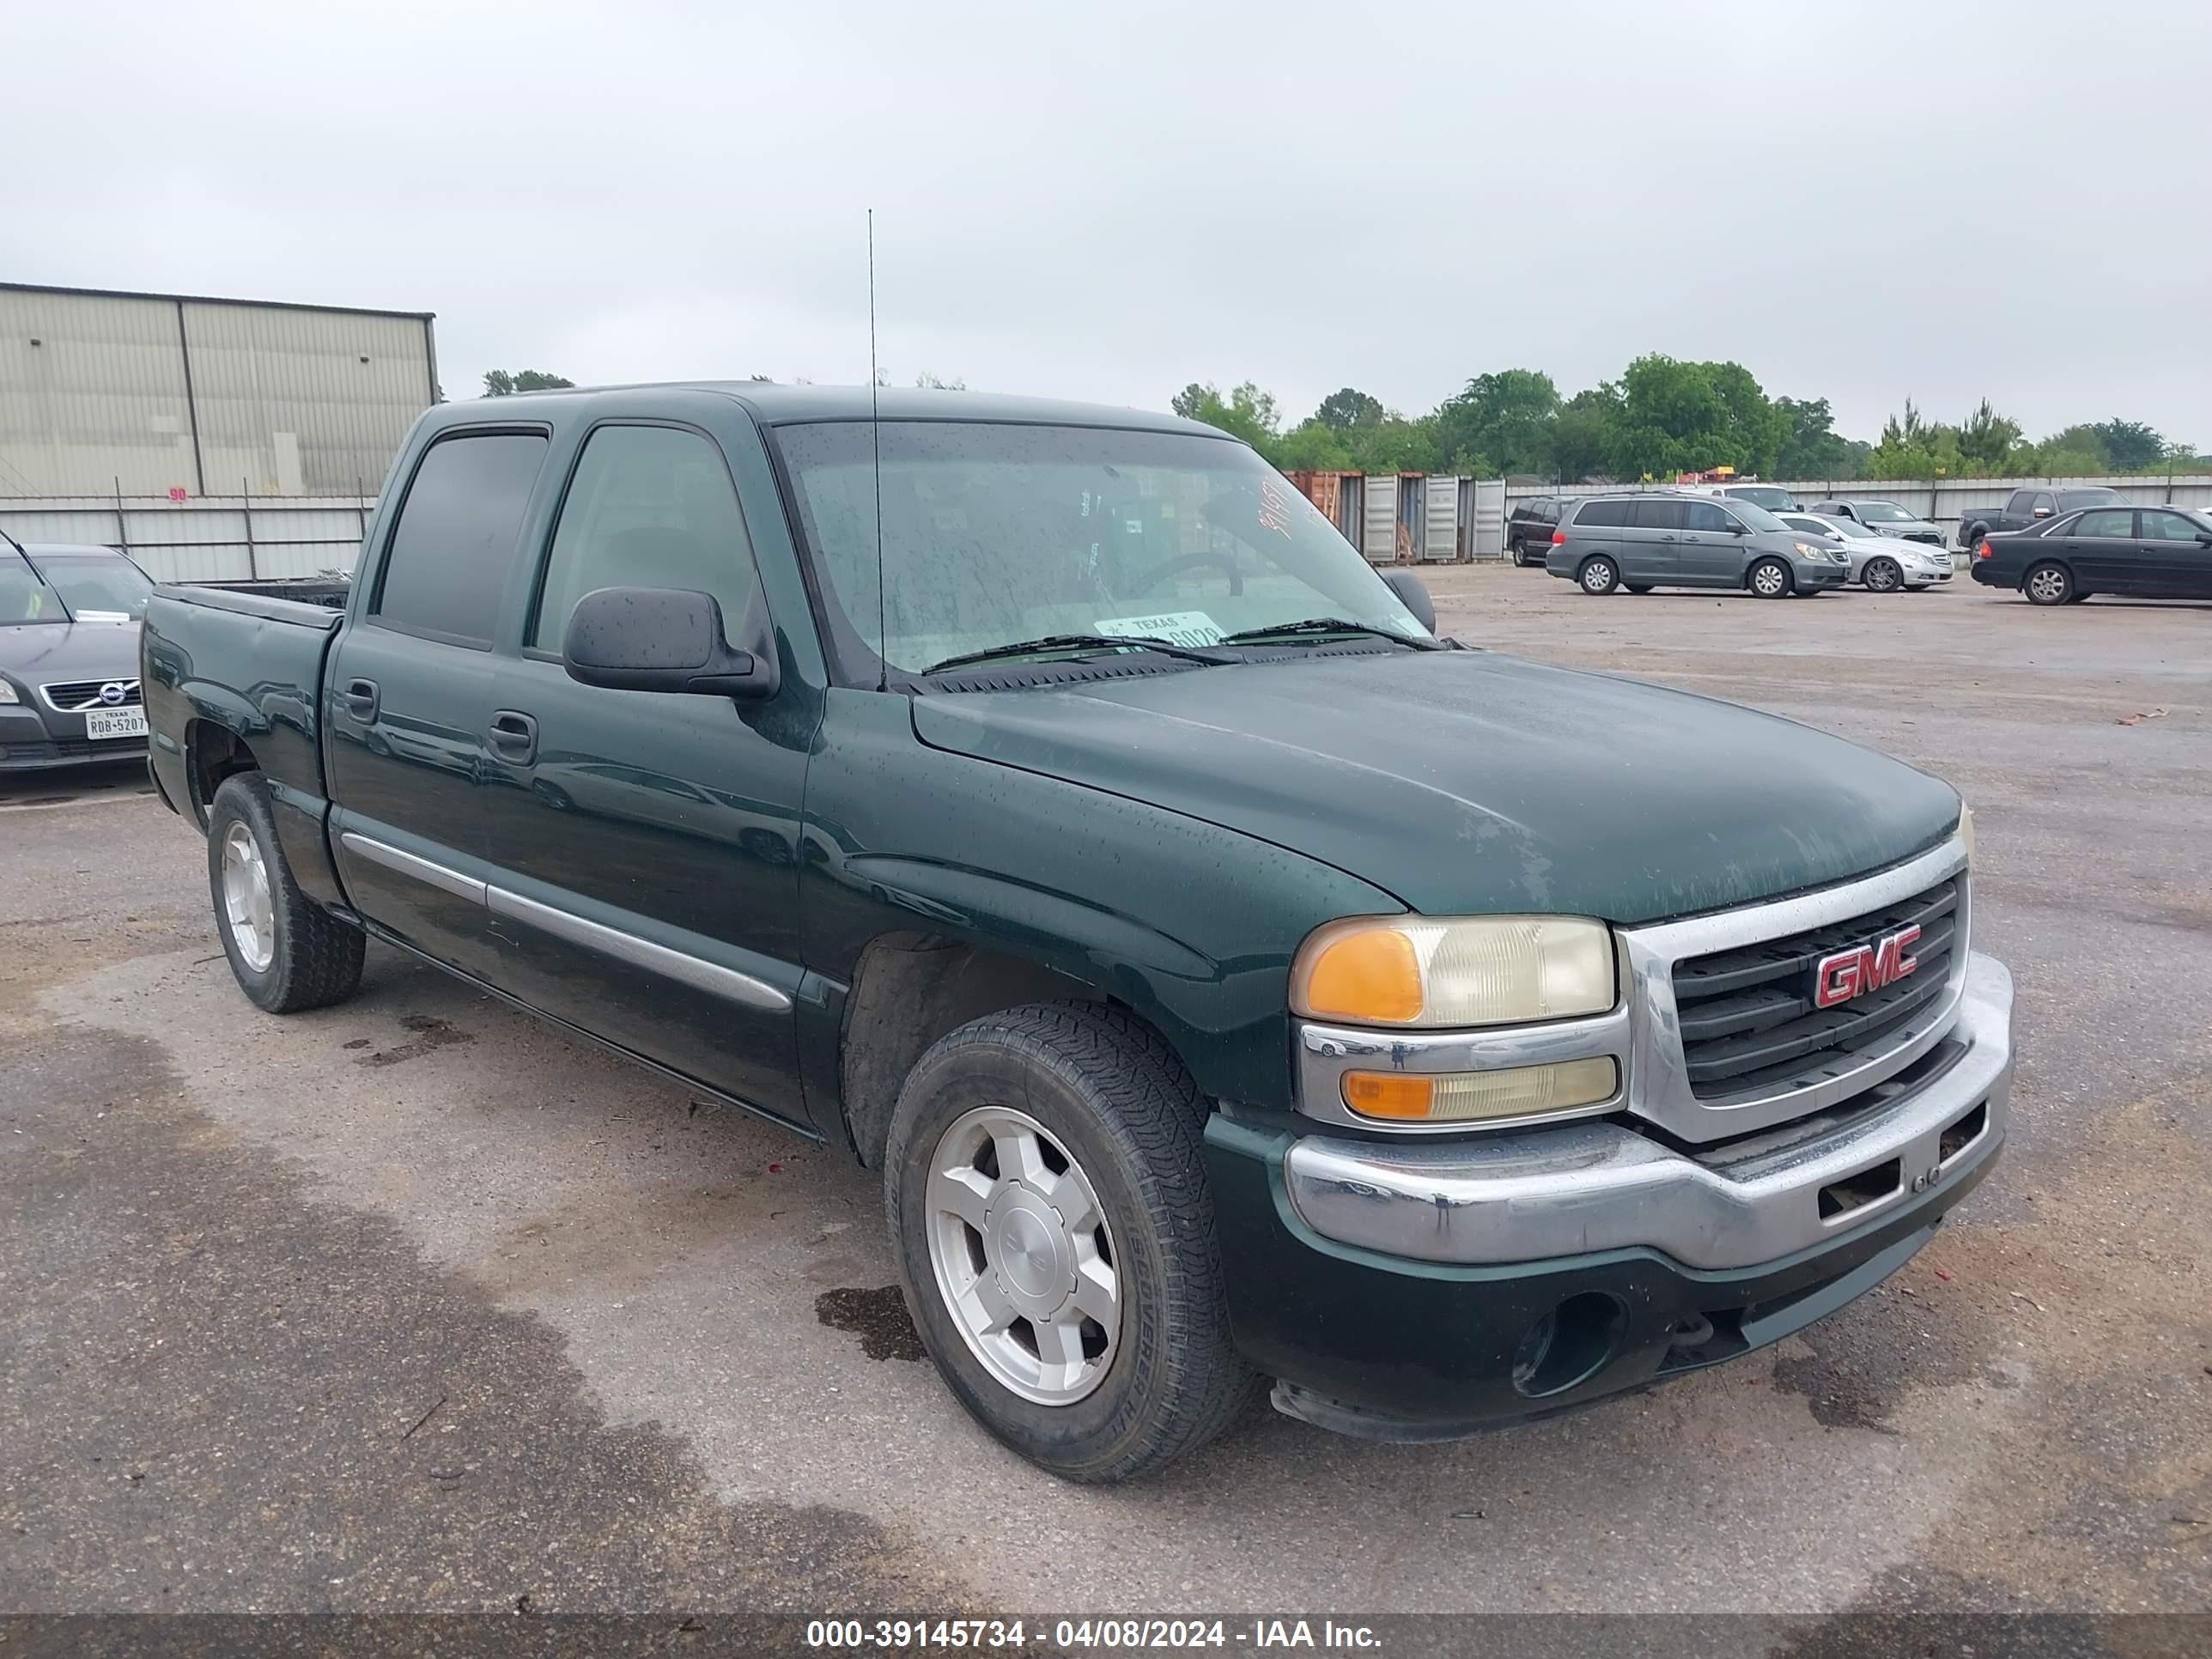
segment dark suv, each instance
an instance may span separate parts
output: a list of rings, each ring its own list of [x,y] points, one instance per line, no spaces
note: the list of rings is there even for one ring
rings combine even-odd
[[[1505,554],[1516,567],[1543,562],[1562,514],[1572,506],[1572,499],[1540,495],[1515,503],[1505,525]]]
[[[1849,578],[1849,556],[1844,550],[1796,532],[1757,504],[1669,492],[1588,498],[1574,503],[1553,538],[1546,564],[1551,574],[1572,580],[1590,594],[1607,594],[1620,586],[1638,594],[1660,586],[1747,589],[1760,598],[1778,599],[1839,586]]]

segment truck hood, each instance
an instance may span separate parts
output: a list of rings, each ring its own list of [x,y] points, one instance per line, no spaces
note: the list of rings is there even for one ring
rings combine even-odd
[[[1256,663],[1009,691],[924,695],[912,702],[916,737],[932,746],[1158,805],[1293,849],[1350,872],[1427,915],[1528,913],[1589,915],[1626,925],[1744,903],[1857,876],[1939,843],[1959,819],[1960,799],[1947,784],[1872,751],[1776,716],[1625,678],[1562,670],[1475,650]]]
[[[0,672],[35,684],[53,681],[131,679],[138,677],[140,626],[136,623],[85,623],[0,625]]]

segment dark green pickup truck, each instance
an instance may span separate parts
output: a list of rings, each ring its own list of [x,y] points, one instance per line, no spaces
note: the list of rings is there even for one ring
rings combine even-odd
[[[851,391],[706,385],[550,394],[439,407],[422,418],[387,481],[344,614],[263,598],[161,589],[146,613],[143,681],[161,793],[205,830],[216,921],[239,984],[272,1013],[332,1003],[354,991],[370,936],[880,1170],[908,1305],[947,1383],[992,1433],[1073,1480],[1133,1476],[1202,1443],[1269,1377],[1282,1412],[1355,1434],[1425,1439],[1558,1410],[1741,1354],[1806,1325],[1894,1272],[1990,1166],[2003,1137],[2011,1063],[2009,976],[1969,949],[1971,821],[1944,783],[1833,738],[1733,705],[1440,641],[1417,582],[1380,575],[1250,449],[1204,426],[1131,412],[948,393]]]

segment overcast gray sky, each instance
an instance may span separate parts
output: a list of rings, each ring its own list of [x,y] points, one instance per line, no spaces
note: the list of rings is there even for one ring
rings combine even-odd
[[[10,6],[0,273],[16,280],[434,310],[447,395],[470,396],[489,366],[552,368],[580,381],[750,374],[866,380],[865,208],[876,208],[882,362],[901,382],[926,369],[986,388],[1160,407],[1186,381],[1257,380],[1294,419],[1346,382],[1418,413],[1485,369],[1537,367],[1571,393],[1648,350],[1743,362],[1772,393],[1831,398],[1844,433],[1869,438],[1905,398],[1950,418],[1987,394],[2039,437],[2068,422],[2122,416],[2211,447],[2212,9],[2198,3],[1300,5],[1296,3],[750,4],[198,0]]]

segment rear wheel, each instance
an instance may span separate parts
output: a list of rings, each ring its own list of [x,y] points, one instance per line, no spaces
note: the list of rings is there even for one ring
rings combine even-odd
[[[1868,590],[1879,592],[1896,592],[1903,584],[1903,573],[1900,566],[1893,560],[1885,556],[1869,560],[1863,568],[1862,581]]]
[[[1637,595],[1644,595],[1653,592],[1653,586],[1649,584],[1624,583],[1623,585],[1628,592]]]
[[[1747,575],[1747,585],[1753,594],[1762,599],[1782,599],[1789,596],[1794,588],[1794,580],[1787,565],[1779,559],[1766,558],[1754,563]]]
[[[1604,595],[1612,592],[1620,584],[1618,568],[1611,559],[1604,556],[1595,556],[1584,560],[1578,568],[1577,579],[1583,591],[1592,595]]]
[[[2022,591],[2032,604],[2046,606],[2054,606],[2073,602],[2075,587],[2071,574],[2063,564],[2047,562],[2033,566],[2022,580]]]
[[[993,1435],[1048,1471],[1075,1482],[1107,1482],[1146,1474],[1212,1439],[1243,1410],[1255,1379],[1232,1346],[1201,1139],[1206,1108],[1183,1066],[1159,1037],[1127,1014],[1085,1003],[1021,1007],[978,1019],[944,1037],[921,1059],[902,1086],[888,1137],[884,1164],[887,1216],[904,1297],[926,1346],[956,1397]]]
[[[235,980],[248,999],[268,1012],[289,1013],[334,1004],[350,996],[358,986],[364,959],[366,936],[315,904],[295,881],[278,841],[266,784],[258,773],[242,773],[223,781],[209,808],[208,850],[210,887],[217,928]]]

